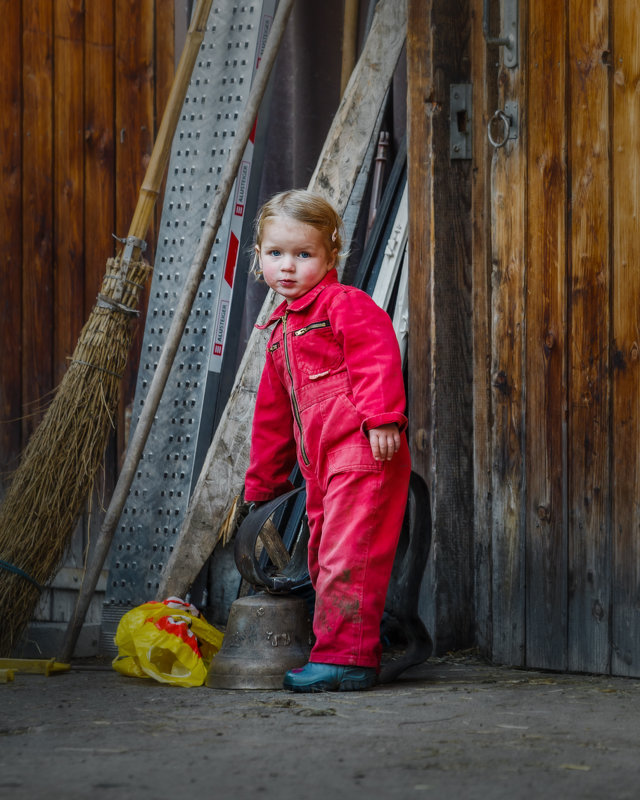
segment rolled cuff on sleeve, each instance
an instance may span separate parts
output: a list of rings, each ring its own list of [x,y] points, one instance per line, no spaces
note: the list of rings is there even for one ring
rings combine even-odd
[[[368,417],[362,422],[361,429],[365,437],[371,429],[379,427],[388,424],[397,423],[400,433],[406,430],[408,423],[407,417],[403,414],[396,412],[385,412]]]
[[[247,502],[265,502],[273,499],[294,489],[295,488],[290,480],[285,483],[267,488],[250,485],[245,485],[244,497]]]

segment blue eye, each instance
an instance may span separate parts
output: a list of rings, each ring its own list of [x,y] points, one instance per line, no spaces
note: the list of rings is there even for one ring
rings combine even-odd
[[[280,251],[276,249],[273,249],[269,251],[269,255],[276,257],[281,255]]]
[[[310,256],[310,255],[307,251],[303,251],[300,253],[300,257],[304,259],[309,258]]]

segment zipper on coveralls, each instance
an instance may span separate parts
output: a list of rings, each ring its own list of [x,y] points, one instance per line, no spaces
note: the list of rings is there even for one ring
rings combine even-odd
[[[295,336],[300,336],[305,334],[309,331],[315,329],[329,327],[331,321],[327,320],[312,323],[303,328],[296,330],[294,333]]]
[[[291,382],[291,398],[294,417],[300,433],[300,448],[303,461],[305,466],[309,466],[310,462],[307,456],[304,444],[304,438],[301,418],[294,388],[293,378],[287,345],[286,330],[287,317],[288,311],[285,312],[282,318],[283,330],[283,339],[285,360],[286,366]]]

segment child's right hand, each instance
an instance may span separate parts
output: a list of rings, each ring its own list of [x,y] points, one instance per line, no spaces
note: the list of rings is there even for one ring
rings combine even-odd
[[[396,423],[392,423],[378,427],[370,429],[368,433],[373,456],[375,460],[379,461],[386,460],[391,460],[400,447],[401,440],[399,430]]]

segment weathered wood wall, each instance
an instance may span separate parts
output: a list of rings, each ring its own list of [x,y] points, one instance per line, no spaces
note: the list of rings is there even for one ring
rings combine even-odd
[[[64,373],[81,328],[94,303],[107,258],[115,253],[113,234],[126,235],[174,72],[174,0],[21,0],[0,0],[3,24],[0,28],[0,162],[2,218],[0,233],[0,494],[43,410]],[[134,395],[137,341],[133,348],[114,440],[106,455],[103,492],[109,493],[124,444],[126,408]],[[74,562],[81,566],[86,536],[78,538]],[[156,228],[149,230],[147,256],[152,262]]]
[[[505,68],[502,51],[485,45],[481,31],[483,2],[473,0],[474,166],[474,404],[477,640],[498,662],[554,669],[640,675],[640,462],[637,445],[640,432],[639,381],[640,244],[638,126],[640,122],[640,8],[635,0],[520,1],[520,59],[516,69]],[[518,137],[495,149],[487,141],[487,124],[495,109],[509,101],[519,102]]]
[[[81,0],[1,0],[3,23],[0,33],[3,78],[0,87],[0,110],[3,122],[0,134],[0,173],[2,177],[2,214],[0,263],[2,347],[0,353],[0,474],[5,482],[52,391],[62,377],[81,328],[95,300],[107,258],[115,252],[113,234],[126,235],[174,70],[174,0],[116,0],[92,4]],[[147,256],[153,259],[154,229],[149,232]],[[125,381],[125,405],[132,392],[132,380]]]

